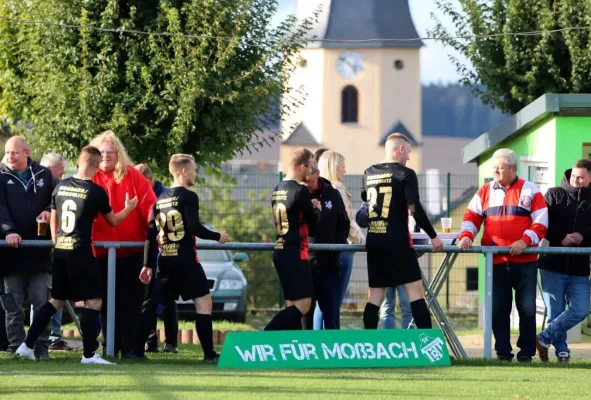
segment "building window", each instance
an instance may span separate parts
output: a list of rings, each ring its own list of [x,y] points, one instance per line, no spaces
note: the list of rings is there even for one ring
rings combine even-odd
[[[477,291],[478,289],[478,268],[476,267],[470,267],[466,268],[466,290],[469,291]]]
[[[394,68],[397,70],[402,70],[404,68],[404,64],[402,60],[398,59],[394,61]]]
[[[342,102],[341,119],[342,123],[354,123],[358,122],[358,93],[357,89],[353,86],[350,85],[345,87],[342,91],[341,102]]]

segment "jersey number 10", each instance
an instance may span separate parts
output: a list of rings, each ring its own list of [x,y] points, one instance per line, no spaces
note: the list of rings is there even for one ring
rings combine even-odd
[[[374,206],[378,203],[378,190],[374,187],[370,187],[367,192],[368,197],[369,209],[369,218],[388,218],[389,214],[389,208],[391,200],[392,194],[392,187],[379,187],[379,195],[383,195],[381,203],[381,216],[374,210]]]
[[[289,223],[288,219],[286,206],[282,203],[276,203],[273,207],[274,224],[278,234],[283,235],[287,234],[289,227]]]

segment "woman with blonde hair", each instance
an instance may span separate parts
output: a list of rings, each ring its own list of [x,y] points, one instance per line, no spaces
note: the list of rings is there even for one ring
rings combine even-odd
[[[339,191],[345,205],[350,222],[350,228],[347,240],[349,244],[359,244],[363,243],[363,235],[360,228],[355,221],[352,204],[352,196],[347,192],[343,183],[343,179],[346,172],[345,157],[340,153],[333,151],[325,151],[319,159],[318,166],[320,172],[320,176],[330,181],[333,187]],[[340,289],[339,311],[345,296],[351,275],[352,269],[354,252],[340,252],[340,269],[339,273],[341,290]],[[322,313],[319,307],[316,307],[314,315],[314,330],[322,329]]]
[[[105,131],[93,139],[90,144],[100,150],[102,158],[97,175],[93,178],[93,182],[104,188],[108,195],[113,212],[117,213],[124,208],[126,197],[132,198],[137,196],[138,200],[137,206],[122,223],[115,227],[111,227],[102,216],[98,216],[93,226],[92,241],[121,241],[144,242],[147,236],[150,212],[157,199],[147,179],[135,169],[122,143],[113,131]],[[120,351],[122,358],[133,358],[135,334],[141,312],[141,307],[146,289],[139,279],[140,272],[143,267],[143,249],[126,249],[117,251],[116,270],[115,350],[116,354]],[[107,326],[106,312],[107,306],[107,251],[103,249],[95,249],[95,255],[100,264],[103,276],[102,282],[104,294],[101,316],[101,322],[104,338],[106,338]]]

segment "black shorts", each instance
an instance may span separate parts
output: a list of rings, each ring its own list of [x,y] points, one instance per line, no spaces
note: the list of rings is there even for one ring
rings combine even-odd
[[[71,300],[75,301],[95,299],[100,299],[103,295],[101,272],[99,265],[93,254],[90,246],[70,251],[55,249],[53,253],[53,264],[52,279],[51,298],[58,300]]]
[[[209,285],[206,275],[201,265],[194,259],[188,259],[183,262],[179,262],[177,257],[170,257],[170,260],[163,260],[164,257],[160,257],[152,292],[152,300],[159,304],[163,304],[172,300],[176,300],[180,297],[184,300],[190,300],[205,296],[210,294]]]
[[[370,288],[380,288],[393,287],[421,280],[422,277],[420,268],[415,251],[407,244],[399,244],[401,245],[381,246],[367,245],[367,257],[368,279]]]
[[[284,299],[292,301],[313,297],[313,284],[310,266],[308,260],[301,260],[299,246],[286,246],[282,249],[275,249],[273,255],[273,262],[276,270],[283,290]]]

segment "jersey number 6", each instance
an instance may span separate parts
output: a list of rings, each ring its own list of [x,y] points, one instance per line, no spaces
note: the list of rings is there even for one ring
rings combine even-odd
[[[180,240],[184,237],[185,233],[182,216],[179,211],[175,210],[171,210],[166,214],[162,213],[162,212],[156,215],[155,220],[159,235],[163,240],[167,235],[168,240],[175,242]],[[168,234],[166,234],[164,227],[166,223]]]
[[[383,196],[381,203],[381,216],[374,210],[374,206],[378,203],[378,190],[374,187],[370,187],[367,192],[368,198],[368,202],[370,207],[369,218],[388,218],[389,212],[389,208],[391,200],[392,194],[392,187],[379,187],[379,194]]]

